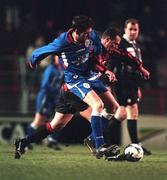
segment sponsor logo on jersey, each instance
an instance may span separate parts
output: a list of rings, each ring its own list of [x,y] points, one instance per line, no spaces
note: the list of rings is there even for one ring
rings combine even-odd
[[[76,53],[82,52],[85,51],[85,48],[84,48],[77,50]]]
[[[88,62],[89,53],[82,55],[78,57],[77,58],[77,59],[71,61],[71,63],[72,63],[78,66],[86,62],[87,60]]]

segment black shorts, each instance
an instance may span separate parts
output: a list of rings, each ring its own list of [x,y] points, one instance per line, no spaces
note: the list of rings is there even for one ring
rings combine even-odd
[[[74,113],[86,110],[88,107],[89,106],[78,97],[74,94],[68,91],[66,92],[61,92],[61,94],[56,106],[55,111],[56,112],[58,112],[64,114],[74,114]]]
[[[114,90],[116,97],[117,100],[120,106],[121,105],[123,106],[132,105],[136,103],[139,102],[138,91],[139,86],[138,85],[136,82],[132,81],[129,81],[125,80],[127,81],[119,80],[121,81],[117,81],[114,86]]]

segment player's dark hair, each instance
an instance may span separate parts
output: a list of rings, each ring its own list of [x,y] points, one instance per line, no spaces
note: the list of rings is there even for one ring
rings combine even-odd
[[[118,34],[120,37],[120,31],[119,33],[118,29],[111,27],[107,28],[104,32],[103,31],[102,38],[110,37],[111,39],[115,39],[115,38]]]
[[[138,20],[133,18],[130,18],[126,20],[125,23],[125,27],[127,27],[127,24],[132,23],[132,25],[138,24],[139,26],[139,21]]]
[[[87,16],[82,15],[80,16],[75,16],[72,21],[72,28],[75,29],[80,33],[84,32],[85,30],[89,28],[93,28],[94,24],[93,20],[89,17]]]

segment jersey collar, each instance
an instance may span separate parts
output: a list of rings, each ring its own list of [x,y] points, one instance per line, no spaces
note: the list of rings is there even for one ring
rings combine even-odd
[[[131,41],[129,39],[126,35],[125,33],[123,36],[123,37],[125,40],[131,44],[136,44],[136,41],[135,40]]]

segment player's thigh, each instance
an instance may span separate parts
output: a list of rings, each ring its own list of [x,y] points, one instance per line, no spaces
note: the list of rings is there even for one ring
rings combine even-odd
[[[125,106],[119,106],[115,114],[115,118],[118,119],[122,121],[126,119],[127,115]]]
[[[84,118],[90,122],[90,119],[92,111],[91,107],[89,107],[85,110],[80,112],[80,115]]]
[[[104,104],[104,106],[107,110],[109,113],[115,113],[116,110],[119,106],[118,102],[116,100],[110,91],[107,91],[99,95],[102,100]]]
[[[92,109],[93,110],[100,112],[102,112],[102,111],[104,107],[104,105],[101,99],[96,93],[94,90],[92,90],[88,92],[83,100],[85,102],[89,105]]]
[[[127,105],[126,108],[127,115],[127,119],[138,119],[138,113],[139,115],[138,108],[138,104],[136,103],[132,105]]]
[[[71,114],[64,114],[57,112],[56,112],[54,117],[50,123],[50,124],[53,129],[60,129],[66,126],[67,123],[72,119],[73,115]]]
[[[33,123],[35,127],[38,127],[43,125],[47,119],[46,116],[41,115],[38,111],[35,115],[35,117]]]

